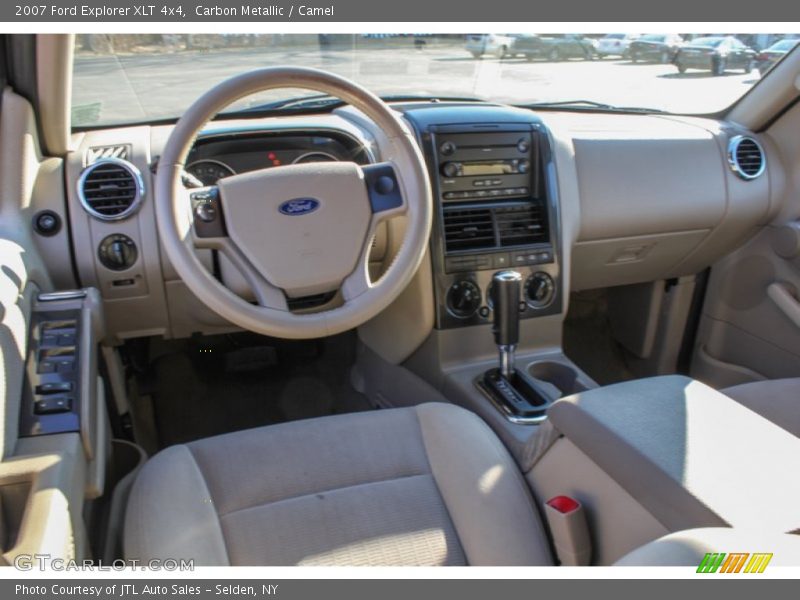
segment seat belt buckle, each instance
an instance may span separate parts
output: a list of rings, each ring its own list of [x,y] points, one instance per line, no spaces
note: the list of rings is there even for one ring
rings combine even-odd
[[[556,554],[562,566],[585,566],[590,564],[592,549],[587,520],[583,505],[578,501],[568,496],[560,495],[552,498],[545,503],[545,513],[549,526],[555,548]]]

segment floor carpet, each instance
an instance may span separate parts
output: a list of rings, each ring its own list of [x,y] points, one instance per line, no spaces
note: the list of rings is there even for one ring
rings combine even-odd
[[[249,333],[225,336],[210,336],[176,342],[165,342],[149,365],[142,379],[142,387],[151,396],[158,445],[162,447],[237,430],[294,420],[370,409],[367,399],[353,389],[349,381],[349,372],[355,357],[355,339],[348,334],[309,342],[294,342],[260,337]]]

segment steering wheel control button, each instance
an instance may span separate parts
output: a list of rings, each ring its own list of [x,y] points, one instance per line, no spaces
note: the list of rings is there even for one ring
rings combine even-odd
[[[526,302],[531,308],[540,309],[545,308],[551,304],[555,296],[555,284],[553,278],[547,273],[540,271],[531,275],[526,282],[524,290]]]
[[[479,309],[481,305],[481,292],[479,287],[473,282],[469,280],[463,280],[453,284],[448,291],[446,300],[448,308],[454,316],[464,319],[472,317]]]
[[[224,220],[222,215],[220,199],[219,188],[213,186],[195,190],[190,193],[190,197],[194,219],[195,234],[200,238],[217,237],[222,237],[226,235]]]
[[[362,167],[373,213],[377,213],[400,208],[403,206],[403,201],[396,175],[392,166],[386,163],[380,163]]]
[[[384,195],[392,193],[396,187],[395,181],[391,178],[387,176],[380,176],[376,182],[376,189],[378,193]]]
[[[111,270],[116,271],[122,271],[131,267],[136,263],[138,256],[138,251],[135,242],[129,237],[123,234],[113,234],[104,238],[100,243],[98,250],[98,257],[102,265]]]
[[[37,234],[47,237],[55,236],[61,229],[62,224],[61,219],[57,213],[49,210],[45,210],[37,213],[34,217],[33,222],[33,227]]]
[[[204,222],[209,223],[214,221],[217,217],[217,210],[213,203],[208,201],[197,203],[194,210],[196,217]]]

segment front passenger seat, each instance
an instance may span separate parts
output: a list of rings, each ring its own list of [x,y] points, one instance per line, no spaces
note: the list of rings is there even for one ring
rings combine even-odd
[[[413,407],[334,416],[256,428],[169,447],[153,457],[141,470],[132,490],[126,516],[124,545],[126,558],[144,561],[161,558],[194,559],[196,565],[547,565],[553,564],[544,531],[529,491],[513,460],[487,425],[474,414],[452,405],[437,403]]]

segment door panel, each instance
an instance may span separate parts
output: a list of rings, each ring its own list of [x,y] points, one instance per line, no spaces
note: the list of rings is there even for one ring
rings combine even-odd
[[[800,141],[796,133],[800,128],[800,108],[795,106],[773,125],[766,134],[770,139],[771,151],[767,158],[768,171],[762,177],[770,177],[774,206],[771,221],[747,243],[712,267],[695,345],[692,370],[694,376],[716,387],[724,387],[753,380],[800,377],[800,325],[796,322],[800,307],[800,174]]]
[[[770,295],[770,286],[779,285],[791,296],[800,299],[800,259],[787,260],[777,255],[772,247],[773,239],[779,233],[776,227],[768,227],[744,247],[721,261],[712,268],[696,346],[693,375],[717,387],[722,387],[753,380],[800,376],[800,327]]]

